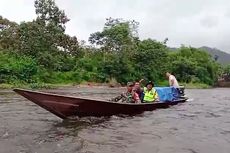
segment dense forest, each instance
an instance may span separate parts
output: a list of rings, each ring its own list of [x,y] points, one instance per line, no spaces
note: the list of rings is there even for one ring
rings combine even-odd
[[[37,84],[41,83],[60,84],[88,82],[117,82],[124,84],[129,81],[143,78],[147,80],[153,80],[159,85],[163,85],[165,80],[165,71],[173,72],[180,82],[187,83],[201,83],[209,85],[214,85],[218,76],[225,72],[230,73],[229,65],[225,68],[219,64],[207,53],[197,48],[182,46],[175,51],[171,51],[167,46],[167,38],[161,42],[150,38],[141,41],[138,35],[139,22],[133,20],[129,20],[109,18],[106,19],[103,30],[91,34],[88,40],[91,45],[87,45],[78,39],[65,33],[65,24],[70,20],[66,15],[64,11],[59,9],[54,0],[35,0],[34,4],[35,8],[36,17],[33,21],[17,23],[0,16],[0,84]]]

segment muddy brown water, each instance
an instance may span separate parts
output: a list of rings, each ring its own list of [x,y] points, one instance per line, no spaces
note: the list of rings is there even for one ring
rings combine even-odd
[[[161,109],[131,117],[125,116],[115,116],[104,118],[98,118],[92,117],[84,118],[74,121],[64,121],[55,116],[43,109],[11,91],[12,90],[0,90],[0,153],[175,153],[230,153],[230,88],[218,88],[214,89],[200,89],[186,90],[187,95],[193,99],[188,102],[165,109]],[[79,88],[74,87],[54,90],[45,90],[48,92],[81,97],[88,97],[98,99],[108,99],[125,90],[124,89],[92,87],[94,88],[84,87]]]

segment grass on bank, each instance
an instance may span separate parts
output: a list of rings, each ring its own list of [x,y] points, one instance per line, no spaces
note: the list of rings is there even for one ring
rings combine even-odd
[[[72,86],[72,84],[53,84],[39,83],[23,84],[7,84],[3,83],[5,84],[0,84],[0,89],[10,89],[17,88],[32,89],[53,89],[66,86]]]
[[[182,83],[181,85],[188,89],[208,89],[213,87],[211,86],[206,84],[200,83]]]
[[[43,83],[38,83],[24,84],[20,83],[14,84],[0,84],[0,89],[10,89],[17,88],[34,89],[53,89],[63,87],[73,86],[78,85],[84,85],[101,86],[106,86],[104,85],[111,87],[120,87],[120,84],[112,81],[107,83],[103,83],[85,82],[86,81],[79,83],[74,82],[70,83],[57,83],[53,84]],[[212,86],[206,84],[200,83],[180,83],[181,86],[183,86],[188,89],[205,89],[212,88]],[[160,87],[168,86],[168,82],[166,81],[162,81],[164,82],[155,83],[155,86],[162,86]]]
[[[212,88],[212,86],[202,83],[194,83],[190,82],[192,83],[179,83],[181,87],[182,86],[183,86],[188,89],[205,89]],[[168,86],[168,81],[166,80],[163,81],[157,82],[156,81],[155,86],[156,86],[165,87],[163,86]]]

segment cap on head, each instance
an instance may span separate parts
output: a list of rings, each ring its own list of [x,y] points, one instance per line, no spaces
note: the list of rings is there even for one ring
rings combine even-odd
[[[149,81],[146,85],[146,88],[150,83],[153,87],[154,85],[155,84],[151,81]]]
[[[127,86],[131,87],[135,85],[134,84],[133,82],[129,82],[128,81]]]

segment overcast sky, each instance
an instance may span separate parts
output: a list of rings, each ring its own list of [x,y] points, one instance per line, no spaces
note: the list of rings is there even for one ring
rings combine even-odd
[[[87,41],[90,34],[97,31],[101,31],[107,17],[122,18],[130,20],[133,19],[140,22],[139,33],[140,39],[151,38],[162,42],[166,37],[169,38],[168,45],[172,47],[177,47],[182,44],[197,47],[204,46],[214,47],[230,53],[230,0],[55,0],[60,8],[65,10],[66,14],[71,20],[67,25],[67,33],[71,35],[76,35],[78,39]],[[0,0],[0,14],[4,17],[17,22],[24,21],[29,21],[35,18],[34,4],[33,0]]]

